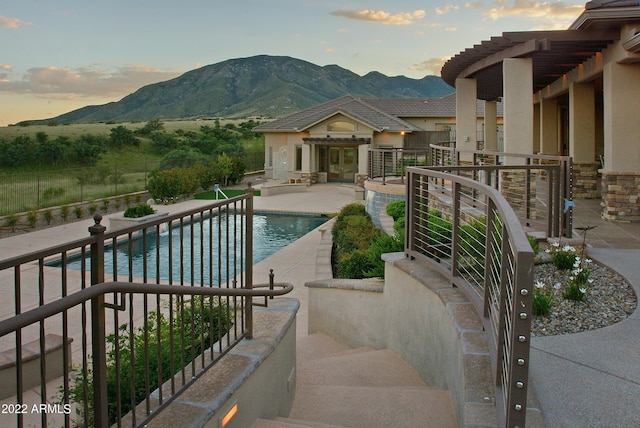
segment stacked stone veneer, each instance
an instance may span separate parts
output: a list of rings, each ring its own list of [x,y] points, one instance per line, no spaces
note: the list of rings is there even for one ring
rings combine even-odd
[[[596,162],[577,162],[573,164],[573,197],[577,199],[595,199],[600,198],[600,193],[597,186],[598,180],[598,169],[600,164]]]
[[[601,205],[603,206],[602,217],[608,220],[623,222],[640,222],[640,173],[628,172],[620,172],[602,171],[602,201]]]
[[[529,216],[526,215],[526,171],[501,171],[500,191],[515,212],[527,218],[532,219],[537,218],[536,203],[536,180],[537,172],[529,172]]]

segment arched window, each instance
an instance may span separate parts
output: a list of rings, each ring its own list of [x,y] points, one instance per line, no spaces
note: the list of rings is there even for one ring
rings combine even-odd
[[[350,122],[344,121],[335,121],[331,123],[330,122],[327,126],[327,131],[338,132],[355,132],[356,128],[355,124]]]

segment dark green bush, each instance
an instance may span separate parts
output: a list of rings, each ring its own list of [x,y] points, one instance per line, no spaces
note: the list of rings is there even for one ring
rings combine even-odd
[[[405,217],[406,205],[405,200],[401,200],[389,203],[386,208],[386,213],[390,216],[396,221],[400,219]]]
[[[369,263],[372,267],[366,273],[366,277],[384,277],[384,262],[381,258],[382,254],[403,251],[404,247],[404,243],[400,240],[398,236],[394,236],[383,233],[379,235],[372,241],[367,253]]]
[[[338,277],[342,278],[359,279],[365,278],[367,273],[372,267],[369,262],[369,257],[366,250],[355,250],[339,257],[337,263],[337,269]]]
[[[147,215],[153,214],[154,212],[153,208],[149,204],[141,203],[135,206],[127,208],[124,213],[124,217],[129,218],[136,218],[143,217]]]

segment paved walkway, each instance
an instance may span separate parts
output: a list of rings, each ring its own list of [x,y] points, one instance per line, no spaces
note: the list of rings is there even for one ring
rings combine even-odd
[[[623,427],[640,426],[640,324],[640,311],[636,312],[622,323],[594,331],[561,336],[533,338],[531,355],[531,381],[541,405],[548,427]],[[634,286],[636,294],[640,294],[640,224],[609,223],[599,218],[599,201],[576,201],[574,227],[599,226],[588,232],[589,256],[618,271]],[[291,282],[295,286],[291,296],[300,300],[301,305],[297,320],[297,334],[299,338],[307,335],[307,319],[308,297],[304,283],[316,279],[315,261],[323,227],[322,226],[254,266],[254,279],[256,283],[267,282],[269,269],[274,269],[276,282]],[[340,207],[352,201],[352,197],[340,193],[331,185],[311,186],[308,192],[255,198],[255,210],[328,213],[339,211]],[[51,246],[57,243],[87,236],[87,228],[92,224],[91,220],[79,222],[0,240],[0,258]],[[190,201],[165,207],[170,212],[208,203],[207,201]]]
[[[544,414],[546,426],[555,428],[568,427],[640,427],[640,311],[636,310],[631,316],[621,322],[602,329],[566,335],[533,338],[531,352],[531,381]],[[578,200],[574,212],[574,228],[598,226],[587,232],[587,254],[595,260],[617,271],[631,283],[637,295],[640,295],[640,224],[611,223],[600,218],[600,204],[598,200]]]

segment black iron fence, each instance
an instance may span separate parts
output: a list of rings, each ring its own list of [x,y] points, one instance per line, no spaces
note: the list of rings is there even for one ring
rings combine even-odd
[[[436,267],[468,296],[483,323],[488,336],[495,387],[495,396],[500,426],[525,426],[527,399],[529,356],[534,254],[517,216],[503,196],[491,187],[469,178],[430,169],[408,168],[405,255]]]
[[[289,284],[254,285],[252,276],[253,226],[253,193],[250,188],[246,194],[175,215],[158,215],[107,232],[98,215],[88,237],[61,245],[0,261],[0,277],[4,299],[11,302],[12,311],[2,314],[0,329],[2,393],[19,411],[14,412],[17,426],[142,426],[245,337],[251,339],[253,328],[253,296],[271,296],[285,294],[293,289]],[[33,406],[45,406],[45,411],[33,412]]]

